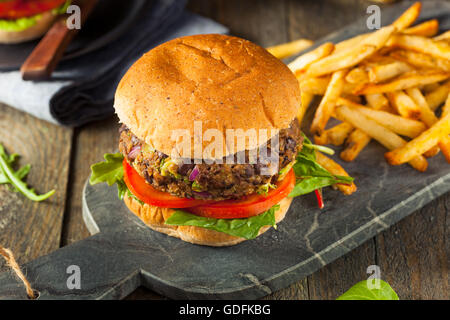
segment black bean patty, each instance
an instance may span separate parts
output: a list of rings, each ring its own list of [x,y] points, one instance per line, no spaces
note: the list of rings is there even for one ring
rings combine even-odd
[[[274,184],[278,178],[278,172],[271,176],[260,174],[264,165],[258,160],[256,164],[236,164],[208,164],[204,163],[198,164],[182,164],[178,165],[161,152],[150,150],[146,144],[132,133],[126,126],[122,125],[119,131],[120,135],[119,149],[127,160],[146,181],[156,189],[179,197],[188,198],[221,200],[230,199],[238,199],[247,195],[267,190],[268,184]],[[292,163],[295,159],[296,155],[301,148],[303,140],[298,122],[295,118],[288,129],[279,130],[279,170]],[[190,181],[189,177],[193,170],[199,170],[194,181]],[[267,147],[270,148],[270,140]],[[245,158],[248,159],[248,151]]]

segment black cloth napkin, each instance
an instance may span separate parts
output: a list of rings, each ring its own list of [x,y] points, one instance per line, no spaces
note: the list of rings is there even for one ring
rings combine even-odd
[[[180,36],[204,33],[226,33],[228,29],[213,21],[185,11],[185,0],[155,0],[150,2],[132,28],[117,40],[101,49],[75,59],[70,60],[60,64],[53,74],[51,80],[43,82],[22,81],[19,71],[0,73],[0,101],[42,119],[55,123],[68,126],[78,126],[113,114],[113,98],[118,82],[131,64],[149,50],[161,43]]]

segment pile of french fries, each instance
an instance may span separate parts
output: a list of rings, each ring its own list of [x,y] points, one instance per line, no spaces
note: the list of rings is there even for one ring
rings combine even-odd
[[[311,51],[300,56],[287,66],[295,73],[300,85],[302,104],[297,117],[301,123],[306,110],[316,94],[322,97],[310,127],[316,144],[328,144],[345,146],[339,156],[345,161],[354,161],[373,138],[389,150],[384,156],[387,162],[392,165],[409,164],[414,168],[423,172],[429,167],[427,159],[441,152],[450,164],[450,30],[438,35],[439,22],[433,19],[413,26],[421,11],[421,2],[415,3],[391,24],[373,32],[356,36],[336,44],[326,43]],[[326,128],[331,117],[341,121],[336,126]]]

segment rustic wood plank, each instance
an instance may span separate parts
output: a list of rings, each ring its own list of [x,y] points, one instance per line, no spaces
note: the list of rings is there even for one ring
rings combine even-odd
[[[307,277],[308,278],[309,294],[309,298],[316,300],[329,299],[334,300],[356,283],[368,278],[367,269],[368,266],[376,264],[376,252],[373,238],[355,249]]]
[[[73,147],[72,166],[71,170],[67,206],[65,215],[65,219],[61,243],[63,246],[88,237],[89,233],[82,218],[82,191],[85,183],[90,174],[90,166],[94,163],[102,161],[104,153],[111,153],[118,150],[118,142],[119,136],[118,131],[119,125],[117,117],[114,116],[106,120],[89,124],[75,130],[74,146]]]
[[[448,215],[450,207],[450,194],[446,194],[430,203],[410,216],[401,221],[376,237],[377,253],[382,274],[382,278],[388,281],[402,300],[417,299],[449,299],[448,266],[450,255],[450,251],[448,239],[449,223]]]
[[[5,147],[9,153],[17,153],[21,155],[20,165],[30,163],[32,167],[27,179],[28,184],[36,189],[38,193],[43,193],[56,188],[56,193],[46,201],[38,203],[30,200],[18,193],[13,192],[5,185],[0,185],[0,244],[5,247],[9,247],[14,253],[19,263],[23,263],[53,251],[59,247],[62,228],[68,178],[72,133],[72,129],[57,126],[41,120],[2,104],[0,104],[0,141]],[[0,261],[0,268],[4,262]]]
[[[245,38],[263,46],[270,46],[287,41],[286,6],[286,0],[275,1],[271,0],[248,0],[244,1],[238,0],[218,0],[214,1],[196,0],[190,0],[189,7],[190,10],[209,17],[225,25],[230,28],[230,34]]]

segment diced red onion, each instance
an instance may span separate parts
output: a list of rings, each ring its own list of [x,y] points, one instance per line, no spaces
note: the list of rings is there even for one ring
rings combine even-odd
[[[139,145],[135,145],[137,146],[134,146],[128,154],[128,157],[133,160],[134,159],[135,159],[141,150],[140,146]]]
[[[190,182],[191,181],[194,181],[198,174],[199,174],[199,170],[197,166],[195,166],[192,171],[189,177]]]

